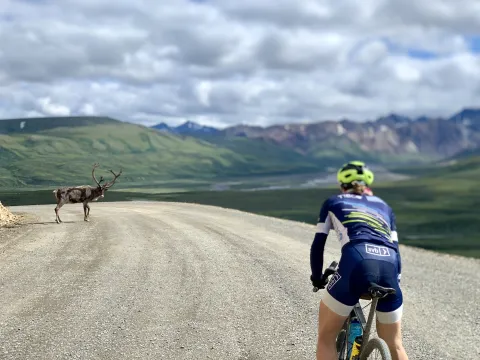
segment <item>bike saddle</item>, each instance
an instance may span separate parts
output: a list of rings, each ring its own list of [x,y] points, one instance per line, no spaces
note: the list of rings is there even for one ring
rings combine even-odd
[[[394,294],[396,293],[396,289],[383,287],[375,283],[370,283],[370,286],[368,290],[371,297],[375,297],[382,298],[386,297],[387,295]]]

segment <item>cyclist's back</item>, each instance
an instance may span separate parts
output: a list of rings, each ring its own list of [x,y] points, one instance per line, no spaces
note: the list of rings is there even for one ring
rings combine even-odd
[[[324,227],[323,231],[335,230],[338,239],[342,246],[348,243],[373,242],[397,249],[397,241],[398,241],[394,214],[390,206],[379,197],[371,195],[348,193],[343,194],[334,195],[327,199],[322,207],[318,221],[318,227]]]

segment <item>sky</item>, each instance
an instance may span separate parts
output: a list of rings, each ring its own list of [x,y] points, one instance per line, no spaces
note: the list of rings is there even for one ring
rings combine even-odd
[[[410,116],[449,116],[465,107],[480,107],[480,0],[402,0],[241,0],[0,0],[0,118],[36,116],[104,115],[149,126],[163,121],[174,126],[188,120],[220,128],[240,123],[264,126],[275,124],[312,122],[347,118],[357,121],[370,120],[392,113]]]

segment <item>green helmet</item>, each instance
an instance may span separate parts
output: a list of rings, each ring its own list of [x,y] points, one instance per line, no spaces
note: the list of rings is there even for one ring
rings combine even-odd
[[[342,184],[350,184],[354,181],[363,181],[368,187],[372,184],[374,179],[374,175],[372,171],[368,168],[364,162],[358,161],[350,161],[342,166],[342,168],[338,171],[337,176],[337,180]]]

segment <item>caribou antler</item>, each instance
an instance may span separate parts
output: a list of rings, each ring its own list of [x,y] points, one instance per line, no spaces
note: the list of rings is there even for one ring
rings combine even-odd
[[[99,182],[96,178],[94,173],[96,168],[100,166],[98,163],[95,163],[93,166],[92,173],[92,177],[93,179],[100,188],[101,184],[100,186],[100,182],[102,182],[103,181],[104,181],[103,177],[101,177]]]
[[[117,174],[110,169],[109,171],[114,175],[114,179],[111,181],[105,184],[104,187],[108,188],[112,186],[115,182],[118,177],[122,174],[123,170],[124,169],[120,169],[120,172]]]

